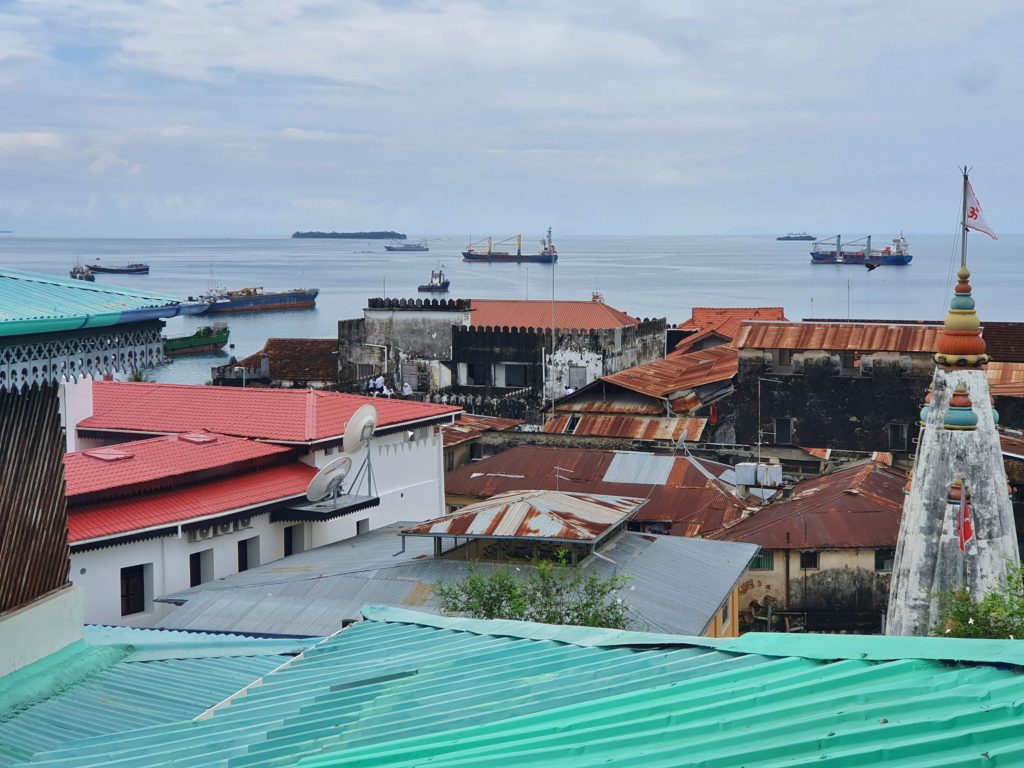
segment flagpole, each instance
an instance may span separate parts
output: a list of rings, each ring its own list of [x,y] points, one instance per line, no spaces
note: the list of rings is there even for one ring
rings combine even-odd
[[[967,220],[967,198],[969,181],[968,174],[968,169],[966,165],[962,168],[963,176],[962,209],[962,217],[961,221],[962,225],[961,262],[961,267],[966,267],[967,237],[968,231]]]

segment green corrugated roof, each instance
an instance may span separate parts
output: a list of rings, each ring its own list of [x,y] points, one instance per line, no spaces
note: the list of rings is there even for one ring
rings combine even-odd
[[[1021,658],[1012,641],[927,641],[885,637],[756,635],[728,641],[437,617],[391,608],[367,607],[368,620],[327,639],[207,717],[65,744],[61,749],[35,756],[34,766],[305,766],[479,766],[483,765],[606,766],[902,765],[1008,765],[1024,759],[1024,742],[1019,735],[1024,698],[1024,677],[1006,660]],[[977,660],[967,664],[942,660],[948,656]]]
[[[63,279],[36,273],[5,269],[0,269],[0,336],[37,334],[115,325],[139,311],[169,307],[168,316],[175,314],[178,300],[164,295],[69,279]]]

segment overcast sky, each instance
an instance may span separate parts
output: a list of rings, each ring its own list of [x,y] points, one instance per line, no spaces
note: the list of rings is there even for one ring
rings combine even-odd
[[[27,235],[92,236],[210,236],[285,235],[296,229],[397,229],[416,234],[540,232],[549,224],[562,233],[718,234],[808,231],[952,232],[959,204],[958,163],[968,162],[989,222],[1001,232],[1024,232],[1024,86],[1024,5],[1019,2],[682,2],[538,2],[361,2],[357,0],[30,0],[0,0],[0,228]]]

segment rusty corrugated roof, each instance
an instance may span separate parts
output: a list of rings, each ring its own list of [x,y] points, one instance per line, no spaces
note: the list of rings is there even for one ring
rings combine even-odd
[[[990,392],[993,396],[1016,397],[1024,397],[1024,363],[992,362],[986,368],[986,374]]]
[[[1016,434],[1012,434],[1001,431],[999,435],[1002,453],[1006,456],[1017,458],[1024,459],[1024,435]]]
[[[484,327],[506,327],[551,328],[593,330],[620,328],[640,324],[638,319],[599,301],[574,301],[471,299],[470,325],[475,328]]]
[[[719,529],[726,523],[738,520],[745,509],[758,503],[755,499],[739,500],[729,490],[727,484],[709,478],[687,458],[682,456],[666,457],[642,453],[544,447],[532,445],[522,445],[447,474],[445,480],[446,494],[482,498],[514,490],[551,489],[646,498],[647,502],[635,516],[634,520],[668,522],[674,535],[703,535]],[[642,456],[672,460],[674,464],[664,484],[632,482],[606,482],[604,478],[617,455]],[[706,460],[692,460],[716,477],[731,467]]]
[[[743,321],[735,344],[741,349],[780,349],[803,350],[924,352],[929,353],[935,350],[942,327],[934,325],[915,325],[856,323]]]
[[[482,502],[469,505],[452,514],[422,523],[402,531],[402,535],[439,536],[454,536],[474,538],[503,538],[551,540],[593,543],[632,515],[646,500],[639,498],[545,490],[526,490],[502,493]]]
[[[713,335],[717,335],[728,341],[735,339],[743,320],[786,320],[783,307],[693,307],[691,318],[675,327],[682,329],[694,329],[695,333],[681,340],[676,346],[674,351],[681,352],[688,351],[695,344]]]
[[[446,426],[443,431],[443,445],[447,448],[480,437],[485,431],[511,431],[526,422],[520,419],[510,419],[490,416],[462,413],[453,424]]]
[[[1024,363],[1024,323],[1018,322],[983,322],[982,327],[982,335],[986,344],[986,351],[994,361],[1009,363]]]
[[[764,507],[752,515],[713,535],[717,539],[753,543],[769,549],[807,549],[884,548],[895,547],[899,531],[907,475],[903,472],[876,462],[867,462],[798,484],[789,498]]]
[[[707,419],[701,418],[671,417],[651,417],[596,414],[580,415],[571,434],[579,436],[614,437],[642,440],[670,440],[677,443],[681,437],[688,442],[696,442],[700,440],[707,423]],[[570,414],[560,414],[544,423],[542,432],[554,434],[563,434],[572,419],[577,417]]]
[[[663,359],[628,369],[602,377],[604,381],[653,397],[672,399],[698,387],[731,380],[736,374],[738,366],[738,350],[732,346],[722,345],[713,348],[681,354],[675,352]]]

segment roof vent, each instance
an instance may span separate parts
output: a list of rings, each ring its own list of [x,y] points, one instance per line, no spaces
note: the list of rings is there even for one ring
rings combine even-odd
[[[112,447],[105,447],[85,451],[83,454],[92,458],[106,462],[114,462],[133,458],[134,454],[122,451]]]
[[[217,438],[209,433],[199,432],[187,433],[179,434],[176,438],[180,441],[198,445],[204,445],[217,442]]]

